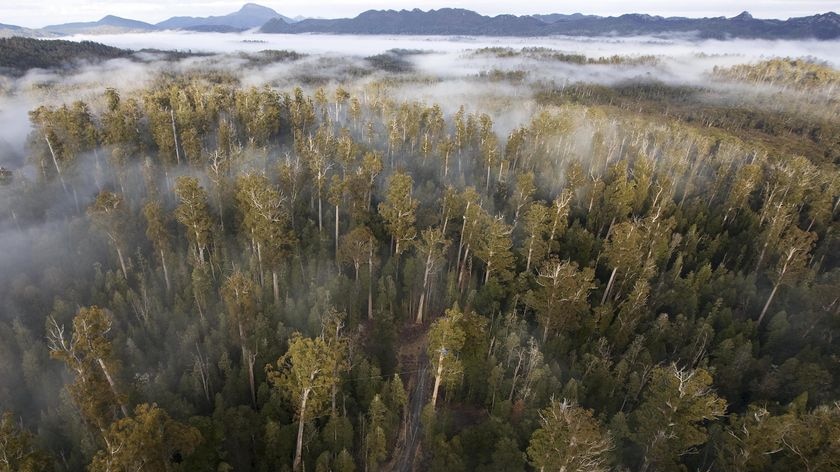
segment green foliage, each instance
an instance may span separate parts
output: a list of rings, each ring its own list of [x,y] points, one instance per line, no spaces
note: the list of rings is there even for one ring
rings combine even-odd
[[[608,454],[612,447],[612,440],[593,416],[591,411],[574,405],[566,400],[556,401],[552,399],[551,405],[540,412],[541,428],[537,429],[531,437],[528,452],[532,466],[541,471],[574,471],[578,472],[591,471],[596,472],[609,470],[609,461]]]
[[[650,383],[647,387],[641,404],[634,413],[631,437],[644,451],[644,468],[649,464],[658,469],[667,469],[675,467],[680,456],[694,452],[696,447],[706,442],[708,435],[705,423],[724,415],[727,403],[710,389],[712,382],[711,374],[702,369],[693,370],[681,369],[674,365],[666,367],[657,367],[652,371]]]
[[[129,56],[131,51],[117,48],[90,41],[43,40],[23,37],[0,38],[0,68],[13,71],[17,74],[21,74],[32,68],[51,68],[57,65],[86,61],[103,60]]]
[[[16,422],[14,416],[11,412],[4,412],[0,420],[0,472],[29,472],[48,471],[52,470],[52,464],[50,459],[35,443],[33,434],[23,429]]]
[[[179,464],[193,452],[203,439],[197,429],[172,420],[166,413],[155,405],[141,404],[136,407],[133,416],[121,419],[112,424],[104,436],[106,448],[97,453],[88,469],[94,472],[117,471],[129,471],[145,469],[156,470],[181,470]]]
[[[816,99],[785,90],[766,103],[707,90],[636,81],[613,85],[571,84],[560,90],[514,71],[510,97],[476,91],[475,102],[437,104],[399,98],[424,96],[422,87],[445,87],[445,79],[382,72],[362,82],[328,81],[312,72],[294,72],[292,83],[318,81],[311,96],[301,88],[242,85],[210,60],[198,70],[168,73],[135,90],[108,89],[84,102],[45,105],[32,111],[27,156],[34,172],[18,172],[0,188],[2,208],[0,297],[0,403],[22,417],[3,416],[1,444],[16,469],[149,468],[156,470],[519,470],[833,470],[837,468],[837,349],[839,302],[837,129],[834,108],[803,110]],[[652,65],[656,59],[597,59],[537,49],[480,52],[582,65]],[[344,65],[340,58],[317,58],[289,69]],[[271,61],[295,58],[282,53],[264,55]],[[239,58],[245,69],[256,59]]]

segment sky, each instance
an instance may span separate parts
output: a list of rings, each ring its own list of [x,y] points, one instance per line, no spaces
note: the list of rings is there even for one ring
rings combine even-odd
[[[745,10],[760,18],[786,18],[840,10],[840,0],[579,0],[528,0],[516,2],[492,0],[461,1],[457,0],[266,0],[254,2],[271,8],[288,17],[298,16],[331,18],[352,16],[369,9],[427,9],[447,7],[467,8],[488,15],[507,13],[520,15],[542,13],[580,13],[605,15],[614,15],[626,13],[644,13],[668,16],[733,16]],[[162,21],[172,16],[198,16],[223,15],[238,10],[246,1],[208,0],[75,0],[0,0],[0,23],[36,28],[52,24],[80,21],[95,21],[108,14],[154,23]]]

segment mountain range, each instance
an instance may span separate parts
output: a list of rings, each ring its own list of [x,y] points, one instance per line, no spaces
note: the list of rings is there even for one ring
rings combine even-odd
[[[466,9],[446,8],[435,10],[372,10],[364,12],[353,18],[323,19],[289,18],[268,7],[248,3],[239,10],[224,16],[192,17],[187,16],[173,17],[155,24],[108,15],[98,21],[53,25],[37,30],[27,29],[10,25],[0,25],[0,35],[43,36],[57,35],[118,33],[175,30],[238,32],[259,28],[259,32],[288,34],[309,33],[347,34],[514,36],[524,37],[561,35],[576,36],[620,36],[677,34],[702,38],[813,39],[827,40],[840,38],[840,15],[833,12],[783,20],[755,18],[746,12],[731,18],[720,17],[702,18],[667,17],[638,14],[605,17],[579,14],[554,14],[523,16],[508,15],[486,16]]]
[[[437,10],[367,11],[352,19],[304,20],[292,24],[276,20],[269,21],[259,30],[265,33],[303,33],[445,35],[530,36],[568,35],[573,36],[621,36],[675,34],[694,35],[701,38],[727,39],[731,38],[798,39],[814,38],[823,40],[840,38],[840,15],[833,12],[806,17],[784,20],[758,19],[745,12],[735,17],[696,18],[666,17],[638,14],[629,14],[613,17],[582,15],[549,15],[527,16],[500,15],[493,17],[485,16],[469,10],[444,8]]]

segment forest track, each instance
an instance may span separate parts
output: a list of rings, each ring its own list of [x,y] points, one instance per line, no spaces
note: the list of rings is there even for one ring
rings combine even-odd
[[[427,333],[423,326],[410,325],[403,330],[400,337],[403,341],[399,350],[399,367],[402,372],[410,372],[407,383],[409,391],[408,406],[403,423],[403,435],[397,446],[393,466],[388,469],[400,472],[412,472],[415,468],[415,464],[422,432],[421,418],[427,392],[427,376],[428,360],[426,355]]]

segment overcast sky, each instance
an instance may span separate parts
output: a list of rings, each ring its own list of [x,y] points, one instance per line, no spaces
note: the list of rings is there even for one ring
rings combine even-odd
[[[746,9],[756,17],[769,18],[786,18],[840,10],[840,0],[581,0],[523,0],[518,2],[485,0],[465,1],[449,0],[267,0],[254,2],[275,9],[278,13],[291,17],[301,15],[309,17],[350,17],[369,9],[431,8],[452,7],[466,8],[490,15],[505,13],[520,14],[549,13],[571,13],[578,12],[603,15],[611,15],[634,12],[673,16],[733,16]],[[221,15],[237,11],[246,1],[204,0],[0,0],[0,23],[12,24],[29,27],[40,27],[51,24],[79,21],[95,21],[108,14],[155,23],[176,15],[200,16]]]

